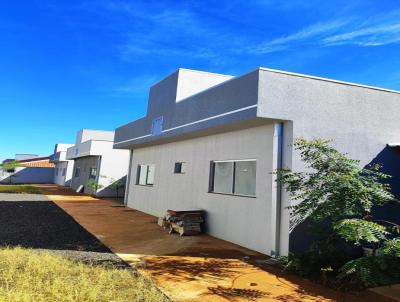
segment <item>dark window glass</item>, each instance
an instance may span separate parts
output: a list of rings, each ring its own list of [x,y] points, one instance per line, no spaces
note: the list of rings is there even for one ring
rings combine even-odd
[[[184,162],[176,162],[174,166],[174,173],[178,174],[182,174],[186,173],[186,163]]]
[[[256,196],[256,160],[233,160],[231,161],[216,161],[211,163],[210,184],[210,192],[228,194],[250,196]]]
[[[97,168],[95,168],[91,167],[89,173],[89,179],[95,179],[97,175]]]

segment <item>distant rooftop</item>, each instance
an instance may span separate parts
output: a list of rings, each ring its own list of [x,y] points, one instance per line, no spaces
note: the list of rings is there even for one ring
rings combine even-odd
[[[24,160],[32,159],[34,158],[38,158],[39,156],[40,155],[32,154],[16,154],[15,156],[15,160],[19,161]]]

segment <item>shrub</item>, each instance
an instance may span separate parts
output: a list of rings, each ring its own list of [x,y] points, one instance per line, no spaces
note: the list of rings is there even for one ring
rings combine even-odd
[[[306,166],[306,172],[295,172],[285,169],[277,171],[277,178],[285,187],[290,194],[295,204],[289,207],[291,211],[291,229],[306,221],[310,223],[313,230],[318,233],[318,239],[304,253],[291,254],[288,259],[287,268],[301,275],[308,276],[317,274],[325,276],[327,271],[336,276],[338,282],[343,286],[351,285],[359,287],[365,287],[392,283],[400,281],[400,251],[399,226],[391,222],[374,220],[372,209],[373,205],[381,205],[395,200],[390,191],[390,187],[384,183],[390,176],[380,173],[380,165],[374,165],[367,168],[360,167],[359,161],[347,158],[345,154],[341,153],[329,145],[330,141],[318,139],[309,141],[300,138],[294,144]],[[371,249],[371,254],[364,256],[360,251]]]

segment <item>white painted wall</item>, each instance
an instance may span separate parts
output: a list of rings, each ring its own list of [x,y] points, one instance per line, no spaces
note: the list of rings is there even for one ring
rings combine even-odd
[[[178,69],[178,77],[176,98],[176,102],[180,101],[195,94],[217,85],[230,79],[234,77],[226,75],[193,70],[183,69]]]
[[[125,182],[129,167],[129,162],[130,154],[129,150],[122,150],[112,149],[112,143],[111,141],[109,148],[102,153],[100,165],[100,176],[97,182],[103,186],[96,195],[101,196],[116,196],[115,190],[111,189],[110,186],[112,182],[123,178]],[[119,191],[119,197],[123,197],[125,193]]]
[[[62,186],[70,186],[71,182],[72,175],[73,169],[73,161],[66,161],[62,162],[59,162],[55,164],[54,175],[54,183],[59,185]],[[65,175],[63,175],[64,173],[64,168],[65,170]]]
[[[270,234],[276,230],[271,228],[271,220],[273,182],[271,173],[273,168],[273,146],[274,124],[271,123],[267,125],[171,143],[137,149],[133,151],[129,190],[127,198],[129,207],[158,216],[163,215],[168,208],[201,208],[207,211],[207,226],[210,234],[217,237],[263,253],[269,254],[275,246]],[[208,193],[209,185],[210,162],[214,160],[228,160],[230,159],[257,159],[256,198]],[[136,185],[137,164],[155,164],[155,183],[153,187],[142,186]],[[187,162],[187,174],[173,174],[174,162]]]
[[[76,144],[77,144],[90,140],[100,140],[113,141],[114,137],[114,131],[93,130],[89,129],[83,129],[78,132],[78,133],[76,137]]]

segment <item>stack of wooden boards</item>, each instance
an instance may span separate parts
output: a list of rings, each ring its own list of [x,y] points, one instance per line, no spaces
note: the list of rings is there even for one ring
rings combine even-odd
[[[167,214],[165,216],[158,219],[158,224],[166,229],[169,229],[169,234],[176,232],[180,234],[181,236],[186,235],[195,235],[201,233],[201,225],[204,221],[204,211],[199,209],[188,209],[186,210],[167,210]]]

